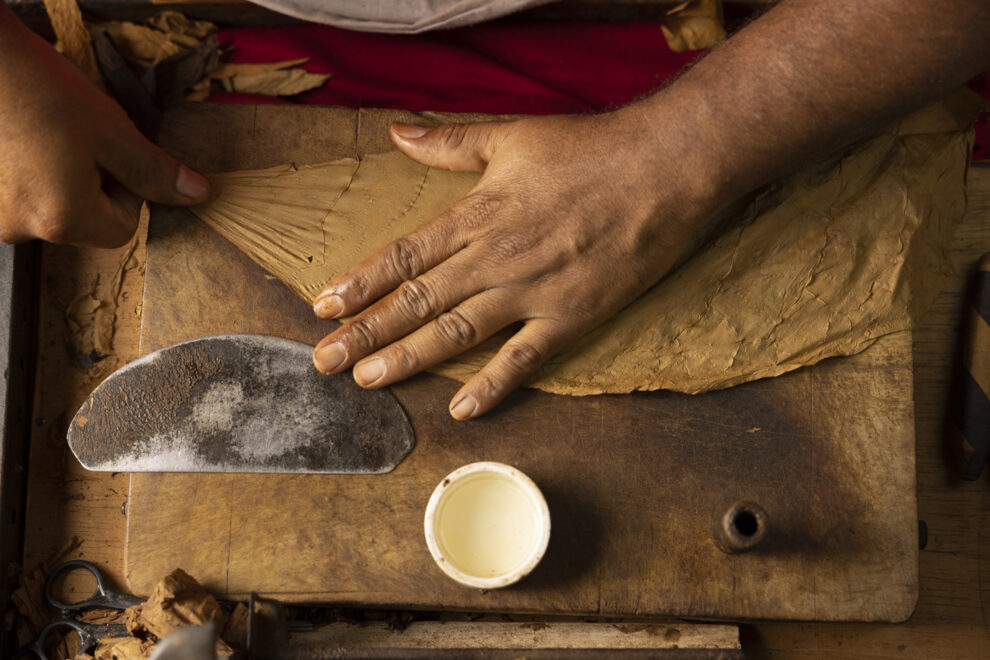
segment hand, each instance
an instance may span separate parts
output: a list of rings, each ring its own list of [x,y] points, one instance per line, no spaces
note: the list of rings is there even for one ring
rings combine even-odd
[[[191,204],[204,200],[209,191],[206,181],[144,138],[117,104],[94,87],[81,72],[20,23],[4,5],[0,6],[0,153],[0,242],[11,243],[37,238],[53,242],[114,248],[128,241],[137,226],[140,198],[171,204]]]
[[[313,357],[318,370],[330,375],[354,366],[354,379],[362,387],[377,388],[394,383],[469,349],[508,325],[523,324],[491,361],[462,387],[451,401],[450,412],[455,419],[470,419],[484,413],[532,376],[547,359],[570,342],[602,323],[653,285],[671,267],[715,206],[680,167],[674,148],[661,148],[642,115],[631,108],[607,115],[530,118],[512,122],[441,126],[430,130],[403,124],[392,125],[391,137],[400,150],[421,163],[441,169],[485,172],[475,189],[438,218],[393,243],[328,284],[314,302],[314,311],[322,318],[357,315],[319,343]]]

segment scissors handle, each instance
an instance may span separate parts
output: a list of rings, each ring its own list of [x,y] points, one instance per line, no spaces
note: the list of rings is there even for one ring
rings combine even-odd
[[[50,637],[59,629],[70,629],[78,635],[80,643],[79,653],[87,653],[93,651],[100,640],[106,637],[121,637],[129,635],[124,624],[89,624],[66,618],[62,618],[48,624],[41,632],[35,642],[19,650],[14,657],[17,660],[24,658],[35,657],[41,660],[49,660],[46,651],[46,646]]]
[[[123,610],[144,601],[140,598],[108,589],[103,575],[98,567],[90,562],[83,560],[70,560],[59,565],[52,573],[46,582],[45,593],[47,601],[64,615],[76,612],[92,609],[106,609]],[[55,585],[59,577],[74,569],[82,569],[87,571],[96,579],[96,588],[88,599],[74,603],[65,603],[58,599],[53,593]]]

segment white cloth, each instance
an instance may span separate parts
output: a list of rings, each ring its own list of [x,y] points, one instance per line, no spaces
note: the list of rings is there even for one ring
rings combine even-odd
[[[258,4],[274,11],[305,20],[358,31],[401,33],[415,33],[442,28],[451,28],[474,24],[503,16],[513,12],[547,3],[553,0],[300,0],[251,0]]]

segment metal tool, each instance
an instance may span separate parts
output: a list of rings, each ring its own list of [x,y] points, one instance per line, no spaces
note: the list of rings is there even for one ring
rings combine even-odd
[[[35,295],[38,255],[37,244],[28,243],[16,245],[0,245],[0,566],[16,565],[22,563],[26,492],[26,466],[30,436],[36,332]],[[7,603],[17,584],[16,571],[0,571],[0,601]],[[0,655],[10,654],[15,647],[15,634],[0,625]]]
[[[267,335],[219,335],[185,342],[151,353],[120,368],[95,389],[71,422],[68,433],[69,446],[85,468],[98,471],[324,473],[384,473],[393,470],[414,447],[414,435],[405,412],[389,390],[362,390],[347,375],[323,376],[313,367],[311,346]]]
[[[104,577],[97,566],[84,560],[72,560],[59,565],[48,578],[45,589],[45,599],[60,613],[60,617],[44,627],[35,642],[23,648],[16,654],[15,658],[25,658],[33,656],[43,660],[47,659],[45,648],[48,643],[55,640],[55,635],[63,635],[72,631],[76,633],[80,640],[80,653],[87,653],[93,650],[101,638],[126,636],[128,632],[123,624],[92,624],[75,619],[72,615],[95,609],[102,609],[122,611],[134,605],[140,604],[143,600],[135,596],[114,591],[107,588]],[[66,603],[59,600],[53,592],[59,578],[76,568],[88,571],[96,579],[96,587],[93,593],[88,599],[75,603]]]
[[[217,660],[216,643],[218,636],[218,631],[212,623],[181,628],[171,633],[155,646],[149,660]]]
[[[948,437],[962,477],[969,480],[976,480],[983,471],[985,463],[990,459],[990,252],[982,257],[972,277],[963,320],[963,330],[953,394],[951,399]]]

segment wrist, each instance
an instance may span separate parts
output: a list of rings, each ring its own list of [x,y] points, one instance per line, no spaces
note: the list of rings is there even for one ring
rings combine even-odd
[[[614,112],[616,120],[636,127],[634,133],[640,137],[634,148],[638,154],[634,162],[644,180],[642,184],[664,191],[657,198],[657,212],[682,227],[687,234],[697,233],[716,214],[746,192],[730,174],[730,154],[726,153],[710,123],[684,93],[674,94],[671,88]]]

